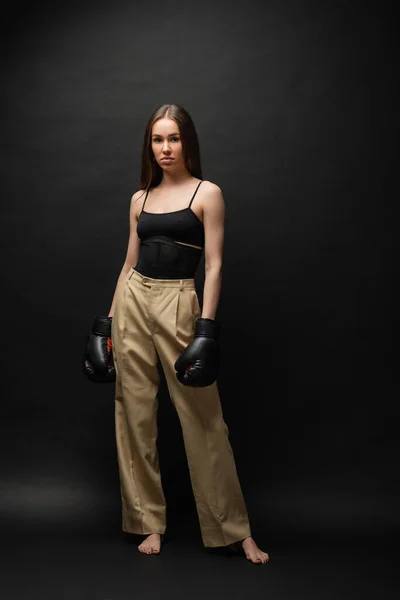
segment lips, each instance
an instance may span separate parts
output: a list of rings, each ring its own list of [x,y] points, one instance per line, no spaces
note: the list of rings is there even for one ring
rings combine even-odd
[[[173,160],[173,158],[162,158],[161,161],[164,161],[169,162]]]

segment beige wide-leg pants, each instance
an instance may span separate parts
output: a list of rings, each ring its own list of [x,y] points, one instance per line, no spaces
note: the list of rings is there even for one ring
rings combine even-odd
[[[143,276],[133,268],[118,291],[112,323],[113,354],[116,371],[115,415],[116,437],[122,501],[122,528],[124,532],[141,534],[164,533],[166,529],[166,504],[160,477],[158,453],[156,443],[159,376],[157,364],[159,356],[165,375],[170,397],[179,417],[204,547],[225,546],[251,535],[247,511],[238,478],[227,425],[224,420],[216,381],[203,389],[183,385],[176,379],[174,362],[193,339],[196,319],[201,315],[194,279],[162,280]]]

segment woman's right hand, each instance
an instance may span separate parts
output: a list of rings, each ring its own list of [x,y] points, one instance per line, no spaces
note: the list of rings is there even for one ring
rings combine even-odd
[[[101,383],[114,382],[116,377],[113,358],[111,332],[112,317],[95,316],[92,328],[92,333],[88,335],[87,342],[83,358],[83,373],[92,381]]]

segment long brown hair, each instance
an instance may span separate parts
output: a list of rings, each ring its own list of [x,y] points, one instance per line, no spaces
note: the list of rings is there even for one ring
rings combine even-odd
[[[146,190],[159,184],[162,179],[162,170],[156,161],[153,160],[154,156],[151,146],[152,127],[156,121],[162,118],[169,118],[175,120],[179,128],[182,144],[183,154],[187,170],[195,177],[202,179],[202,174],[199,143],[194,124],[190,115],[183,107],[173,104],[164,104],[155,110],[148,120],[145,131],[142,152],[142,158],[140,182],[140,188]]]

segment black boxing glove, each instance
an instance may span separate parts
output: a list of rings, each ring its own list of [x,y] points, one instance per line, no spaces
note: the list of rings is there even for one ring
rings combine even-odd
[[[83,359],[83,373],[92,381],[101,383],[114,382],[116,378],[113,358],[111,334],[111,329],[112,317],[96,316],[93,323],[92,332],[87,338],[87,343]]]
[[[220,356],[220,347],[219,340],[220,326],[215,320],[206,318],[200,318],[196,320],[195,328],[194,339],[185,349],[176,361],[174,365],[176,372],[176,377],[182,384],[194,387],[205,387],[211,385],[217,378],[219,368]]]

